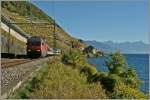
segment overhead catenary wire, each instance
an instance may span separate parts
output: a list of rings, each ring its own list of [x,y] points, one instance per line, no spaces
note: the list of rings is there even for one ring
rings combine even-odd
[[[52,1],[52,8],[53,20],[53,25],[54,25],[53,29],[54,27],[53,32],[53,49],[55,50],[57,48],[56,39],[56,28],[55,15],[55,1]]]

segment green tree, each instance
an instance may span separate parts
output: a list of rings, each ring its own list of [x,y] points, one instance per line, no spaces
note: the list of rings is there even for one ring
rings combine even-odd
[[[77,65],[81,66],[82,65],[86,62],[86,60],[83,54],[80,50],[76,49],[74,49],[69,52],[71,53],[67,53],[63,54],[61,59],[63,63],[67,64],[71,64],[75,66]]]
[[[125,58],[124,57],[120,52],[115,52],[117,53],[112,54],[109,60],[107,61],[106,62],[106,63],[107,68],[108,66],[109,72],[110,75],[115,74],[119,76],[124,83],[125,84],[133,88],[139,88],[141,84],[141,82],[138,78],[136,72],[133,68],[129,67],[127,63]]]
[[[83,52],[87,53],[92,52],[92,51],[94,48],[94,47],[90,45],[86,47]]]
[[[137,89],[141,86],[141,82],[138,78],[135,70],[131,68],[128,68],[127,72],[123,75],[126,75],[122,78],[124,78],[124,83],[129,86],[133,88],[137,88]]]
[[[115,52],[117,53],[112,54],[109,60],[107,61],[106,62],[106,66],[108,67],[110,75],[111,74],[116,74],[121,75],[121,74],[126,72],[128,68],[127,62],[126,61],[124,57],[123,58],[123,54],[122,56],[120,52]]]

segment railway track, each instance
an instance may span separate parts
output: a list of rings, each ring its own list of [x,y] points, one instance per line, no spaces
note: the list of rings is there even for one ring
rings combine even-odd
[[[1,62],[1,68],[5,68],[14,66],[25,63],[32,61],[33,60],[25,59],[17,59],[13,60],[4,62]]]
[[[43,64],[49,61],[50,61],[51,57],[46,57],[46,58],[30,59],[16,59],[6,60],[2,60],[1,64],[2,62],[1,68],[2,66],[1,73],[1,92],[2,98],[6,98],[13,93],[17,89],[25,82],[29,79],[30,74],[43,66]]]
[[[1,64],[1,68],[5,68],[12,67],[18,65],[23,64],[34,61],[39,60],[44,58],[38,58],[36,59],[13,59],[9,61],[2,61]]]

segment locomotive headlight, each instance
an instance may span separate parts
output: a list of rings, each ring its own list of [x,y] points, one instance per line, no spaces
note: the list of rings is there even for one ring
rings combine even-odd
[[[32,50],[27,50],[30,51]]]
[[[36,50],[39,51],[41,50]]]

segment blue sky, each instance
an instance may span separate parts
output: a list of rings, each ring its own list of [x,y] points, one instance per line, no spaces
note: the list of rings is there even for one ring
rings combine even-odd
[[[58,2],[50,1],[32,1],[32,3],[39,7],[41,9],[50,16],[54,17],[55,15],[56,22],[67,32],[72,36],[78,38],[80,38],[84,40],[88,40],[105,41],[111,40],[115,42],[121,42],[128,41],[132,42],[137,41],[142,41],[146,43],[148,43],[148,13],[148,1],[144,0],[138,1],[140,0],[129,2],[131,1],[119,1],[121,2],[117,1],[105,1],[107,2],[101,1],[56,1]]]

